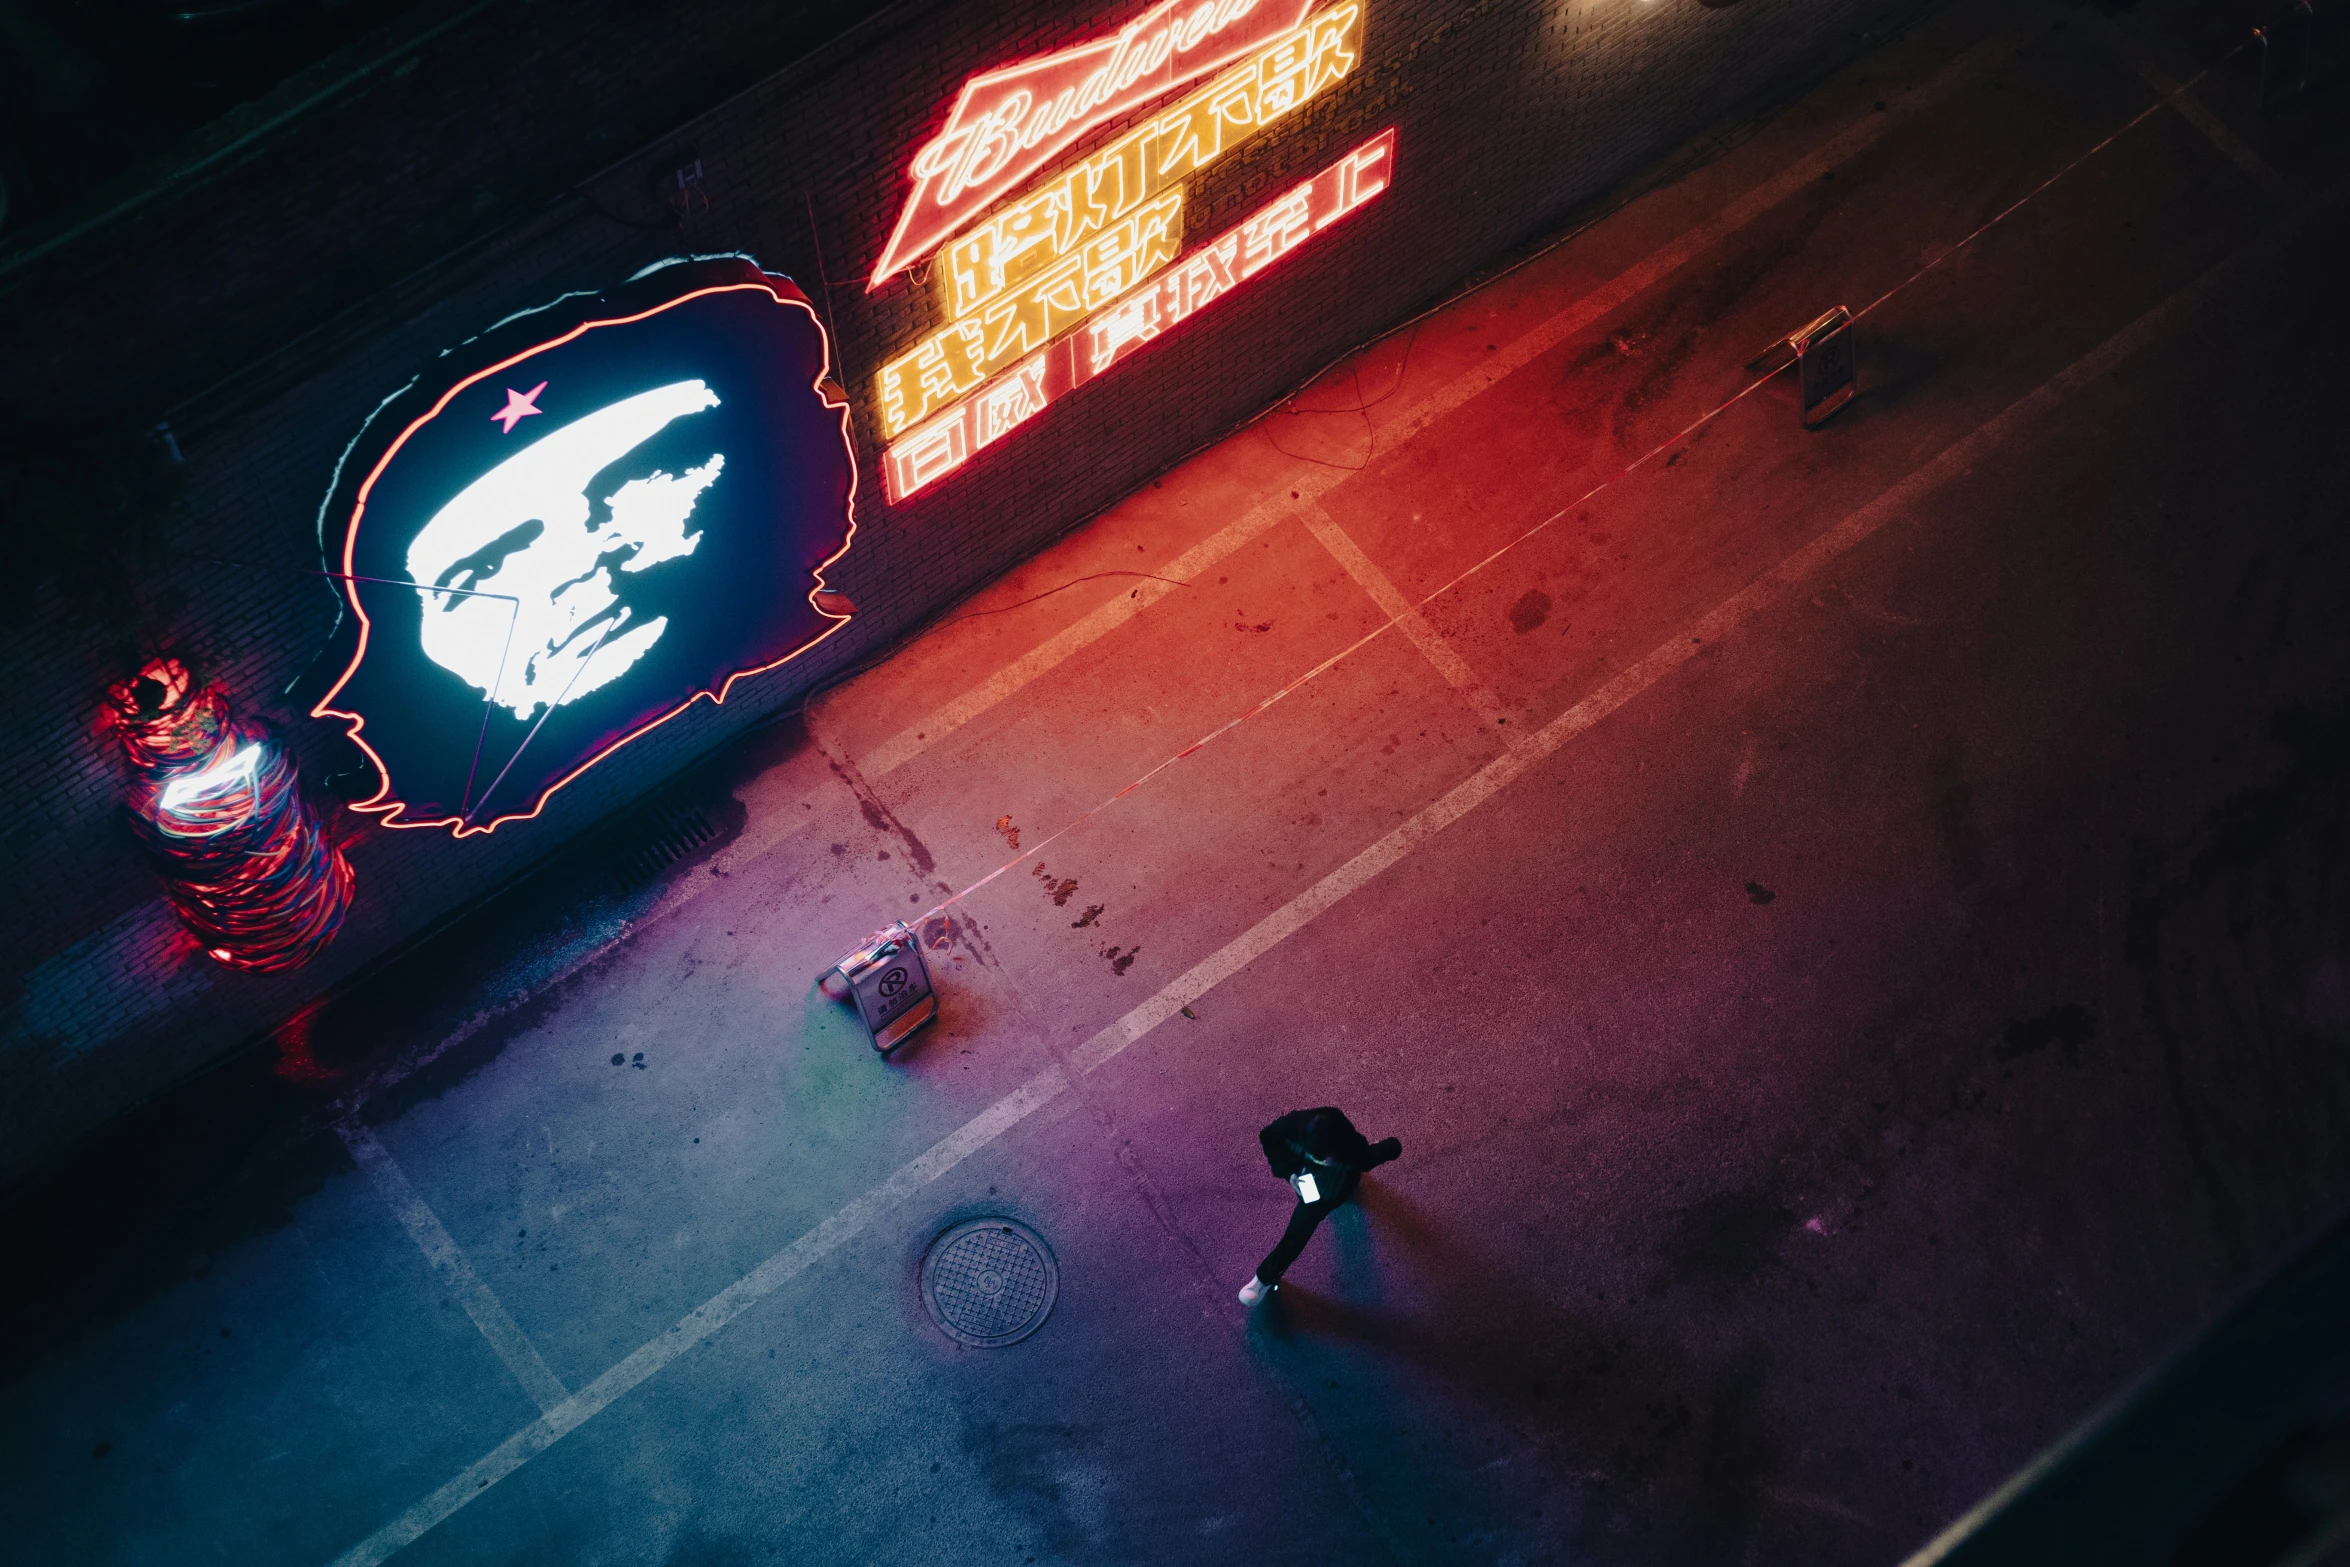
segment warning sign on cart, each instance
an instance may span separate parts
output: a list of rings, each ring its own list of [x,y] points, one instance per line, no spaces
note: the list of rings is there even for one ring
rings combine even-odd
[[[1792,339],[1799,366],[1803,426],[1815,430],[1855,396],[1852,317],[1846,307],[1837,306],[1806,327]]]
[[[886,1054],[935,1015],[937,1007],[918,938],[901,922],[878,932],[871,941],[841,960],[827,980],[827,988],[843,983],[856,1005],[876,1050]]]

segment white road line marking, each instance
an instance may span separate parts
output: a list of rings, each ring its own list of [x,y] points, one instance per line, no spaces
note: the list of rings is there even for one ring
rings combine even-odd
[[[2108,373],[2214,292],[2238,263],[2229,257],[1790,556],[1537,731],[1532,746],[1500,756],[1069,1053],[1069,1065],[1082,1074],[1092,1072],[1326,911],[1684,663],[1914,507],[1934,489],[1971,471],[2004,439],[2045,419],[2067,394]],[[999,1138],[1070,1088],[1069,1074],[1059,1064],[1045,1069],[755,1268],[335,1561],[334,1567],[374,1567],[869,1226],[891,1204],[917,1192]]]
[[[1058,1066],[1045,1069],[855,1200],[840,1209],[582,1388],[559,1402],[375,1534],[334,1560],[334,1567],[375,1567],[514,1471],[868,1227],[884,1208],[947,1172],[1066,1090],[1069,1081]]]
[[[1422,654],[1479,718],[1484,728],[1498,736],[1508,748],[1519,749],[1531,743],[1531,730],[1505,707],[1459,652],[1318,503],[1305,503],[1302,508],[1304,525]]]
[[[571,1396],[478,1273],[371,1129],[346,1118],[334,1128],[353,1158],[492,1348],[544,1414]]]
[[[1890,111],[1870,114],[1684,234],[1491,354],[1377,430],[1392,450],[1560,343],[1596,322],[1872,145],[1901,117]],[[878,779],[914,758],[1174,591],[1170,583],[1145,581],[1140,588],[1097,609],[961,695],[873,748],[860,762],[866,777]],[[1315,466],[1289,481],[1298,498],[1265,500],[1161,568],[1165,577],[1190,580],[1351,477],[1351,472]],[[1909,115],[1937,103],[2013,53],[2022,32],[2013,29],[1978,43],[1914,90],[1898,96],[1896,108]]]
[[[2227,158],[2252,179],[2278,204],[2289,206],[2297,199],[2295,189],[2248,145],[2228,129],[2223,122],[2149,56],[2108,17],[2091,12],[2088,21],[2106,46]]]

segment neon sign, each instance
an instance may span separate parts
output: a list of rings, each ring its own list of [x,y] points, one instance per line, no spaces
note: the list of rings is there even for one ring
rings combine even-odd
[[[920,260],[1088,130],[1221,68],[1297,24],[1312,0],[1165,0],[1113,35],[967,80],[939,134],[917,152],[908,169],[914,186],[870,279],[870,289]]]
[[[321,541],[349,612],[336,633],[343,670],[312,714],[342,721],[382,775],[377,791],[354,806],[393,827],[445,826],[461,837],[538,814],[550,795],[601,759],[704,697],[722,703],[737,679],[777,667],[846,625],[849,608],[822,580],[853,539],[855,475],[843,404],[828,390],[829,341],[805,295],[744,257],[668,262],[605,294],[572,296],[499,324],[384,403],[345,455],[320,519]]]
[[[891,438],[1047,342],[1164,266],[1179,251],[1183,179],[1348,76],[1361,56],[1363,9],[1350,2],[1303,21],[1178,105],[1152,118],[1001,211],[943,251],[939,287],[950,324],[883,366],[876,383],[883,435]]]
[[[885,367],[878,381],[884,436],[890,436],[978,384],[1006,364],[1047,343],[1173,259],[1180,245],[1177,230],[1182,194],[1180,189],[1166,193],[997,301],[984,315],[971,315],[948,326]]]
[[[1110,368],[1140,346],[1173,329],[1383,192],[1391,177],[1395,140],[1392,128],[1362,144],[1322,172],[1272,200],[1233,228],[1190,252],[1158,279],[1144,284],[1090,316],[1081,330],[1052,343],[889,447],[884,459],[885,487],[892,503],[907,497],[959,467],[978,451],[1036,416],[1050,403]]]
[[[422,623],[421,644],[427,656],[521,720],[580,699],[621,677],[667,633],[668,617],[641,615],[624,596],[624,577],[695,552],[705,535],[690,522],[697,503],[726,468],[722,450],[674,475],[656,467],[605,495],[599,527],[590,493],[599,477],[677,420],[719,406],[722,400],[699,378],[660,386],[593,410],[509,455],[447,502],[408,543],[404,566],[409,581],[471,590],[434,600]],[[512,532],[536,523],[522,547],[497,548]]]

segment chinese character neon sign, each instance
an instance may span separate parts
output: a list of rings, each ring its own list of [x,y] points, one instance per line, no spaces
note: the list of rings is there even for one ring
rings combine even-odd
[[[1391,128],[1361,145],[1320,173],[1270,201],[1241,223],[1191,251],[1162,274],[1092,314],[1080,330],[1044,347],[889,447],[883,461],[888,499],[899,501],[958,468],[979,450],[1026,422],[1055,400],[1110,368],[1141,345],[1173,329],[1381,193],[1390,180],[1396,134]]]
[[[736,680],[790,660],[845,625],[848,608],[822,581],[853,539],[855,474],[844,405],[825,392],[830,343],[804,294],[744,257],[667,263],[603,295],[575,295],[503,323],[450,355],[379,408],[345,456],[321,516],[321,542],[349,613],[336,633],[342,672],[311,712],[341,722],[382,774],[379,789],[356,807],[395,827],[445,826],[461,837],[538,814],[549,796],[607,755],[705,697],[722,702]]]
[[[922,259],[1091,128],[1144,105],[1249,53],[1296,24],[1312,0],[1163,0],[1119,32],[1080,46],[972,77],[965,83],[939,134],[917,152],[910,166],[913,188],[870,278],[871,288]]]
[[[1166,192],[997,300],[984,314],[966,315],[886,366],[878,380],[884,435],[891,435],[972,388],[1011,361],[1043,346],[1174,258],[1179,245],[1177,233],[1182,190]]]
[[[1184,179],[1346,77],[1361,58],[1363,9],[1351,0],[1301,22],[1170,110],[1149,120],[997,213],[943,250],[939,268],[941,300],[951,323],[884,365],[876,382],[883,435],[891,438],[1065,331],[1172,260],[1179,248]]]

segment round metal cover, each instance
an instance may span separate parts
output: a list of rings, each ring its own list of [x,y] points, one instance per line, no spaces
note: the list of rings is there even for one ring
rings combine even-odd
[[[1058,1267],[1042,1238],[1025,1226],[1005,1218],[985,1218],[958,1224],[940,1235],[926,1252],[919,1271],[923,1303],[940,1328],[955,1340],[977,1347],[1003,1347],[1027,1337],[1043,1324],[1057,1298]]]

